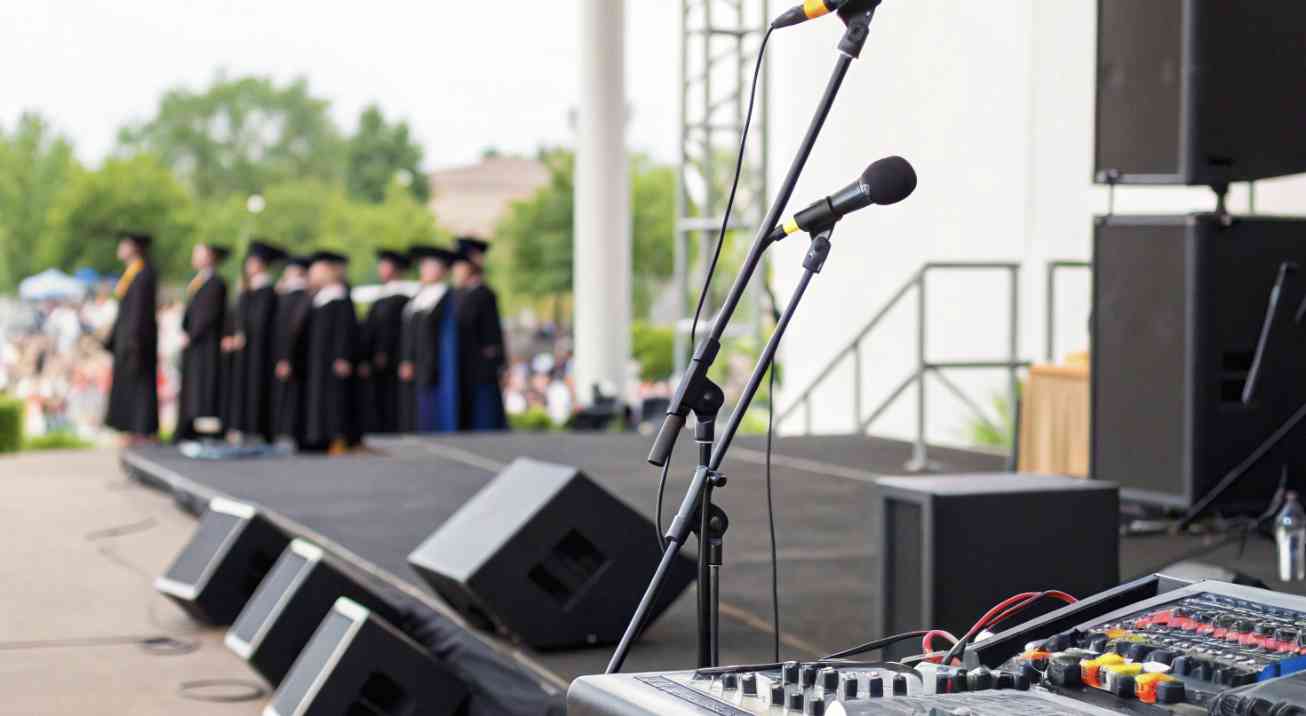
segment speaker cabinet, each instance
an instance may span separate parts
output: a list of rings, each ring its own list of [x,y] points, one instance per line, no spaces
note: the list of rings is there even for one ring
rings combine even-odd
[[[400,623],[400,613],[349,575],[342,564],[326,555],[321,549],[303,540],[294,539],[261,583],[225,637],[226,646],[243,658],[272,685],[280,683],[321,622],[339,598],[347,598],[393,624]]]
[[[351,600],[340,598],[326,615],[263,711],[264,716],[453,716],[467,699],[468,693],[463,683],[436,662],[423,648],[402,634],[394,627]]]
[[[618,642],[660,560],[649,521],[574,468],[519,458],[467,503],[409,556],[409,563],[425,581],[461,613],[483,626],[493,627],[533,647],[543,649]],[[681,557],[672,565],[649,618],[654,619],[682,592],[695,575],[694,563]]]
[[[1249,3],[1226,0],[1098,0],[1095,180],[1100,183],[1209,185],[1306,172],[1306,133],[1301,132],[1301,117],[1306,115],[1306,4],[1296,0],[1258,0]]]
[[[879,553],[872,585],[877,590],[875,634],[892,634],[933,626],[960,635],[991,607],[1008,597],[1021,592],[1060,589],[1076,596],[1091,595],[1118,583],[1118,496],[1116,485],[1077,478],[1024,474],[976,474],[876,479],[875,523],[881,527]],[[885,651],[887,658],[900,658],[920,652],[919,641],[902,643]],[[1061,604],[1053,601],[1031,607],[1028,616],[1049,612]]]
[[[192,538],[162,577],[156,578],[154,585],[157,590],[180,605],[197,620],[213,625],[226,626],[232,624],[289,542],[289,537],[248,505],[221,498],[212,498]]]
[[[1116,216],[1098,220],[1094,234],[1091,470],[1094,477],[1118,483],[1125,498],[1161,506],[1185,508],[1200,498],[1276,431],[1306,400],[1306,327],[1293,323],[1306,281],[1306,220],[1255,216],[1237,217],[1197,214],[1185,216]],[[1217,504],[1224,508],[1257,511],[1265,507],[1286,465],[1296,485],[1306,465],[1306,428],[1300,428],[1263,456]],[[1284,289],[1252,403],[1243,405],[1242,396],[1280,264],[1289,260],[1302,267]]]

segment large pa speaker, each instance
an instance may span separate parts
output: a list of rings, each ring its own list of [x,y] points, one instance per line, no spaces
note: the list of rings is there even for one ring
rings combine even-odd
[[[198,620],[209,624],[222,626],[231,625],[291,539],[251,506],[222,498],[213,498],[192,537],[163,576],[156,578],[154,585],[157,590],[177,603]]]
[[[454,716],[467,698],[468,692],[463,683],[439,664],[421,647],[392,626],[355,602],[343,598],[338,600],[324,618],[263,712],[266,716]]]
[[[469,501],[409,556],[409,564],[449,603],[476,624],[494,628],[533,647],[543,649],[618,642],[660,560],[650,522],[575,468],[519,458]],[[650,623],[682,592],[695,575],[694,563],[682,557],[673,563],[650,614]]]
[[[400,623],[401,616],[398,610],[350,576],[343,564],[304,540],[295,539],[282,554],[246,605],[225,637],[226,646],[243,658],[272,685],[280,683],[321,622],[339,598],[347,598],[392,624]]]
[[[1306,134],[1300,130],[1301,117],[1306,115],[1306,4],[1298,0],[1098,0],[1095,178],[1100,183],[1212,185],[1306,172]]]
[[[1098,220],[1094,234],[1091,470],[1094,477],[1120,484],[1122,497],[1157,505],[1184,509],[1204,496],[1226,473],[1252,455],[1306,400],[1306,327],[1293,322],[1306,277],[1306,219],[1196,215],[1182,216],[1116,216]],[[1285,467],[1295,483],[1306,468],[1306,428],[1300,428],[1259,459],[1216,506],[1256,511],[1265,508]],[[1296,262],[1302,269],[1285,284],[1251,403],[1243,404],[1242,397],[1267,311],[1270,293],[1282,262]]]
[[[874,524],[879,525],[879,554],[872,582],[877,592],[875,634],[901,633],[930,625],[960,635],[994,605],[1015,593],[1058,589],[1080,597],[1096,593],[1118,583],[1118,494],[1116,486],[1094,480],[1030,474],[970,474],[876,479]],[[886,659],[918,654],[920,642],[906,642],[885,650]],[[1062,605],[1052,601],[1032,606],[1022,618],[1044,613]]]

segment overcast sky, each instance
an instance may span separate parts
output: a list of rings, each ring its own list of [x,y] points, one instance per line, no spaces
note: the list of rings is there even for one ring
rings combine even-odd
[[[283,80],[305,75],[315,95],[331,100],[336,123],[351,131],[361,108],[376,100],[389,117],[406,118],[425,147],[428,169],[474,161],[486,146],[527,153],[544,144],[571,143],[567,114],[576,103],[578,0],[508,0],[504,2],[460,2],[441,0],[8,0],[0,3],[0,126],[9,127],[23,110],[37,109],[73,140],[80,158],[96,164],[112,147],[119,126],[151,115],[163,90],[180,85],[201,89],[223,68],[229,75],[260,74]],[[667,161],[675,159],[676,125],[678,3],[670,0],[629,0],[627,4],[627,91],[634,113],[628,134],[631,147]]]

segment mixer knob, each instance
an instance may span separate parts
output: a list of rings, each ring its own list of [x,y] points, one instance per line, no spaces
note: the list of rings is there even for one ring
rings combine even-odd
[[[787,661],[782,666],[782,683],[785,685],[796,685],[799,681],[799,674],[800,666],[798,662],[794,661]]]
[[[1191,672],[1193,665],[1193,657],[1185,655],[1174,658],[1172,662],[1172,673],[1179,676],[1187,676]]]
[[[755,674],[751,673],[745,673],[739,677],[739,684],[742,694],[746,696],[757,696],[757,678]]]
[[[805,698],[803,692],[799,691],[793,691],[788,696],[788,709],[797,713],[802,713],[805,703]]]
[[[786,687],[781,684],[773,684],[770,688],[769,702],[771,706],[782,707],[786,706]]]
[[[738,688],[738,684],[739,678],[737,674],[733,673],[727,673],[723,675],[721,680],[723,691],[733,691]]]
[[[946,674],[941,672],[936,674],[935,680],[934,693],[939,694],[949,693],[950,689],[950,677]]]
[[[1173,652],[1163,649],[1155,649],[1148,655],[1147,660],[1151,662],[1155,662],[1168,665],[1171,665],[1175,658],[1175,654]]]
[[[967,687],[969,691],[979,691],[986,690],[992,687],[993,683],[993,677],[991,672],[985,667],[977,667],[967,672]]]
[[[907,676],[903,674],[895,674],[892,679],[892,688],[894,696],[903,696],[907,695],[908,691]]]
[[[1014,679],[1012,674],[1008,672],[1002,671],[1003,672],[998,672],[994,681],[994,689],[1010,689],[1014,687]]]
[[[1031,680],[1026,674],[1022,673],[1013,674],[1013,688],[1020,691],[1028,691],[1031,685]]]
[[[816,696],[811,696],[807,702],[805,713],[808,716],[824,716],[825,712],[825,702],[823,698]]]
[[[801,672],[801,687],[805,689],[809,688],[815,685],[818,668],[813,664],[802,665]]]
[[[878,674],[872,674],[868,680],[868,697],[881,697],[884,695],[883,680]]]
[[[1018,676],[1024,678],[1027,684],[1037,683],[1041,682],[1042,674],[1033,664],[1026,663],[1021,665],[1020,671]]]
[[[1158,684],[1156,692],[1156,702],[1162,704],[1171,704],[1183,702],[1185,697],[1185,689],[1182,681],[1165,681]]]
[[[839,672],[833,667],[822,668],[819,674],[819,682],[823,690],[828,693],[834,693],[838,687],[839,677]]]
[[[859,683],[855,674],[844,674],[840,676],[840,684],[838,688],[839,699],[850,700],[858,698],[859,692]]]

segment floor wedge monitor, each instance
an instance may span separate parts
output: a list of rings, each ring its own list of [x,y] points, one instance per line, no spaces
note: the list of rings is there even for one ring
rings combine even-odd
[[[308,643],[321,622],[340,597],[348,598],[395,625],[401,621],[397,610],[351,575],[346,566],[306,540],[294,539],[282,554],[227,633],[225,640],[227,646],[243,658],[271,684],[279,684],[289,671],[295,659]]]
[[[156,590],[173,600],[199,621],[213,625],[231,625],[291,539],[250,505],[222,498],[212,498],[191,539],[165,573],[154,581]]]
[[[455,716],[466,700],[469,692],[462,682],[432,658],[424,649],[393,626],[353,601],[341,597],[326,615],[263,711],[264,716]]]
[[[519,458],[469,501],[409,556],[409,563],[441,596],[476,624],[493,628],[540,650],[617,642],[661,558],[651,536],[655,525],[575,468]],[[681,557],[672,566],[650,614],[650,622],[683,591],[695,575],[694,564]]]

